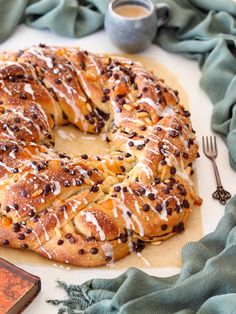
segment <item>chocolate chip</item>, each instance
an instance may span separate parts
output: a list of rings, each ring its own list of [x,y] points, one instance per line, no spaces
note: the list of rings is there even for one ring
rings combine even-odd
[[[65,236],[66,239],[70,239],[72,236],[72,234],[71,233],[67,233]]]
[[[141,126],[140,129],[142,131],[144,131],[148,128],[145,126]]]
[[[21,227],[19,223],[13,223],[13,231],[17,233],[18,232],[20,231]]]
[[[14,130],[12,131],[18,133],[20,130],[18,126],[13,126],[12,130]]]
[[[188,195],[187,194],[185,187],[181,184],[178,184],[180,185],[177,185],[177,188],[182,196]]]
[[[163,208],[164,207],[160,204],[158,204],[155,206],[155,210],[159,212],[161,212]]]
[[[70,187],[71,186],[71,182],[67,180],[63,182],[63,185],[66,187]]]
[[[178,157],[176,158],[180,157],[180,151],[175,151],[174,153],[175,157]]]
[[[176,168],[175,167],[171,167],[170,170],[171,175],[174,175],[176,172]]]
[[[2,241],[3,245],[7,246],[5,245],[9,245],[9,240],[5,239]]]
[[[80,65],[81,69],[84,70],[86,69],[85,63],[82,61],[81,60]]]
[[[8,147],[7,145],[1,145],[1,150],[3,151],[7,151]]]
[[[67,157],[68,156],[64,153],[59,153],[59,157],[62,158],[62,159]]]
[[[128,138],[130,138],[130,139],[135,137],[136,135],[137,137],[137,132],[133,131],[129,134]]]
[[[110,262],[112,259],[112,257],[110,256],[105,256],[105,260],[106,262]]]
[[[78,179],[76,179],[75,182],[76,182],[76,186],[80,186],[84,183],[84,179],[82,178]]]
[[[128,192],[128,188],[127,187],[123,187],[123,192]]]
[[[25,239],[25,235],[23,233],[19,233],[21,234],[18,234],[17,238],[20,240],[24,240]]]
[[[95,193],[99,191],[99,189],[98,184],[97,186],[96,184],[92,186],[90,190],[91,192]]]
[[[87,154],[83,154],[82,153],[81,158],[86,160],[87,158],[88,160],[88,155]]]
[[[131,157],[132,155],[130,153],[126,153],[125,156],[127,158]]]
[[[34,222],[38,222],[40,218],[37,214],[36,216],[34,216],[33,220]]]
[[[21,191],[21,195],[24,197],[27,197],[28,195],[27,189],[26,191],[25,189]]]
[[[119,104],[122,105],[126,104],[126,100],[124,98],[120,98],[119,100]]]
[[[131,141],[129,141],[128,144],[130,147],[134,146],[134,143]]]
[[[51,188],[50,184],[46,184],[43,190],[43,195],[46,196],[51,192]]]
[[[15,203],[12,205],[15,210],[18,210],[19,209],[19,205]]]
[[[190,117],[191,115],[189,111],[185,110],[184,109],[183,114],[185,117]]]
[[[160,162],[160,165],[166,165],[167,163],[168,162],[164,159],[163,158]]]
[[[110,89],[108,88],[103,88],[103,93],[105,94],[109,94],[110,93]]]
[[[122,164],[122,166],[120,166],[121,171],[124,172],[125,172],[125,168]]]
[[[22,243],[24,244],[21,244],[21,248],[23,249],[27,249],[28,247],[28,245],[26,243]]]
[[[137,244],[136,248],[136,252],[140,252],[145,248],[145,244],[141,242]]]
[[[183,203],[183,207],[187,209],[191,206],[190,205],[187,199],[184,199],[182,205]]]
[[[129,211],[127,211],[127,214],[130,218],[132,215],[133,214]]]
[[[150,208],[149,204],[144,204],[142,207],[142,211],[143,209],[146,213],[147,212],[151,209]]]
[[[11,148],[11,152],[16,153],[19,151],[19,147],[15,145]]]
[[[169,214],[169,217],[172,213],[172,209],[171,208],[167,208],[166,211],[168,216]]]
[[[31,116],[33,119],[37,119],[38,115],[36,113],[32,113]]]
[[[127,236],[122,234],[121,236],[120,234],[120,239],[122,243],[126,243],[128,239]]]
[[[84,249],[79,249],[78,252],[79,255],[83,255],[85,253]]]
[[[185,152],[183,154],[183,158],[185,159],[189,159],[189,154]]]
[[[98,249],[96,248],[91,248],[90,251],[90,253],[94,255],[98,253]]]
[[[9,206],[7,206],[9,205],[5,206],[4,211],[7,213],[11,211],[9,210],[11,210]]]
[[[57,242],[57,245],[61,246],[62,244],[63,246],[64,241],[61,239],[60,238]]]
[[[181,221],[178,225],[178,232],[183,232],[185,229],[184,223],[182,222]]]
[[[28,99],[27,98],[26,94],[22,93],[20,95],[20,99],[24,100]]]
[[[142,150],[143,146],[143,145],[140,144],[136,146],[136,149],[141,150]]]
[[[28,214],[30,218],[31,217],[34,217],[35,213],[36,212],[32,209],[31,209]]]
[[[166,224],[162,224],[161,227],[161,228],[163,231],[167,230],[168,226]]]
[[[153,201],[154,200],[156,199],[156,195],[153,193],[149,193],[148,196],[149,199]]]
[[[110,99],[107,95],[103,95],[101,98],[101,102],[104,103],[106,102]]]
[[[114,186],[114,191],[116,192],[120,192],[121,191],[121,187],[119,185],[115,185],[117,186]]]
[[[28,228],[26,228],[25,231],[25,233],[29,234],[32,233],[32,229]]]
[[[179,213],[181,209],[181,207],[177,204],[176,203],[175,210],[178,214]]]
[[[172,129],[172,130],[169,131],[169,135],[174,138],[175,138],[179,136],[179,132],[177,132],[177,131]]]

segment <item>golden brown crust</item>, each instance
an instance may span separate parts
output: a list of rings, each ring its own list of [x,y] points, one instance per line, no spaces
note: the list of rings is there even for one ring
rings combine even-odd
[[[167,239],[175,234],[184,230],[184,225],[194,204],[200,204],[201,200],[196,193],[191,177],[193,173],[192,164],[198,155],[194,132],[191,125],[189,114],[179,102],[178,93],[165,85],[164,81],[158,78],[140,65],[124,58],[92,54],[77,48],[61,48],[42,45],[17,52],[1,53],[0,58],[0,198],[0,244],[22,249],[29,249],[53,260],[83,266],[99,266],[118,259],[135,250],[139,252],[144,247],[143,243]],[[110,143],[110,153],[103,156],[89,156],[85,154],[72,158],[63,153],[56,152],[53,148],[52,128],[56,125],[61,125],[70,122],[85,132],[96,133],[103,132]]]

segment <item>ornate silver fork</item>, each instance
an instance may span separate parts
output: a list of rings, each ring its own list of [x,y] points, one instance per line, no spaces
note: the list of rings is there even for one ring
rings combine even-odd
[[[219,200],[220,203],[224,205],[226,204],[227,200],[231,198],[231,194],[223,188],[220,177],[217,165],[215,160],[218,154],[216,139],[215,135],[214,137],[214,141],[212,136],[211,135],[208,139],[208,136],[204,137],[203,135],[202,139],[203,149],[204,154],[212,161],[214,169],[217,186],[217,190],[212,194],[213,198]]]

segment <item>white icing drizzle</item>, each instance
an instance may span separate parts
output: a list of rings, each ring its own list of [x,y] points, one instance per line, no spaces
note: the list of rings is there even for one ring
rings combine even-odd
[[[40,248],[41,250],[42,251],[46,254],[49,259],[52,259],[52,257],[50,253],[43,247]]]
[[[34,92],[30,84],[26,83],[28,84],[25,84],[24,89],[24,91],[31,95],[33,100],[34,98],[35,100]]]
[[[49,239],[49,235],[45,227],[42,227],[42,228],[44,232],[46,241],[49,241],[50,237]]]
[[[61,186],[59,181],[53,181],[53,182],[55,185],[55,189],[53,193],[55,195],[59,195],[61,191]]]
[[[111,258],[110,264],[111,263],[114,261],[114,253],[112,244],[108,242],[106,242],[100,246],[102,247],[102,248],[104,252],[105,256],[107,256]]]
[[[36,238],[40,246],[41,244],[42,246],[42,243],[39,238],[36,232],[32,229],[32,232]]]
[[[140,103],[146,103],[153,108],[156,112],[158,116],[162,117],[173,114],[173,108],[172,108],[168,106],[166,106],[162,109],[161,110],[159,102],[157,105],[151,98],[150,98],[143,98],[137,101],[138,105]]]
[[[95,226],[97,231],[99,235],[101,240],[104,241],[106,238],[106,236],[104,232],[98,222],[96,217],[95,216],[92,212],[82,212],[81,214],[84,216],[86,221],[91,223]]]
[[[140,236],[144,236],[144,229],[142,224],[138,218],[134,213],[132,213],[132,217],[133,219],[136,223],[138,225],[139,231]]]
[[[138,258],[139,257],[143,260],[146,265],[150,267],[151,265],[151,263],[145,258],[144,257],[139,251],[137,254]]]
[[[37,47],[33,46],[35,47],[31,47],[28,51],[30,53],[34,55],[39,59],[40,59],[46,63],[46,64],[50,69],[53,68],[53,63],[51,58],[44,55],[42,50],[41,50]]]
[[[57,223],[56,222],[56,227],[59,228],[61,227],[61,223],[56,213],[52,213],[52,214],[55,218]]]

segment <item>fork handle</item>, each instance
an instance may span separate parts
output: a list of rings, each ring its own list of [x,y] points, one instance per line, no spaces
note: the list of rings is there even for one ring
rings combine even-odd
[[[217,165],[215,161],[215,159],[212,159],[214,169],[217,185],[217,190],[212,194],[213,198],[218,199],[220,203],[224,205],[226,204],[227,200],[231,198],[231,194],[223,188],[220,177]]]
[[[216,180],[217,186],[217,187],[222,186],[222,185],[218,169],[217,165],[215,161],[215,159],[212,159],[214,170]]]

